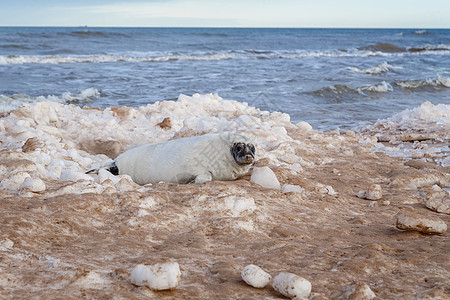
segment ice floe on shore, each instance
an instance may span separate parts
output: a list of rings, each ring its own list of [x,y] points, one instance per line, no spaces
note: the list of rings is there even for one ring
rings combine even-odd
[[[175,101],[159,102],[138,108],[122,107],[111,107],[104,109],[81,107],[54,102],[44,101],[33,104],[25,104],[19,108],[8,113],[0,120],[0,130],[1,146],[0,159],[5,162],[2,166],[3,177],[0,186],[4,190],[17,191],[27,177],[49,181],[85,182],[99,192],[106,190],[104,178],[93,177],[85,174],[88,169],[98,167],[112,159],[123,151],[140,144],[159,142],[189,136],[217,132],[229,132],[233,131],[250,133],[257,142],[258,156],[267,158],[273,163],[278,164],[299,160],[297,155],[286,150],[287,143],[299,143],[288,136],[287,130],[297,128],[286,114],[276,112],[272,113],[261,111],[244,103],[223,99],[215,94],[202,95],[196,94],[191,97],[182,95]],[[118,189],[118,181],[107,187]],[[38,188],[33,192],[40,192]]]
[[[0,159],[3,163],[1,169],[3,175],[0,185],[0,189],[15,193],[23,190],[23,195],[43,192],[51,188],[45,184],[52,181],[67,182],[78,182],[67,191],[90,192],[99,193],[135,189],[132,182],[123,176],[109,178],[104,174],[95,177],[84,174],[88,169],[99,167],[112,159],[122,152],[139,144],[159,142],[189,136],[217,132],[246,132],[256,141],[257,159],[265,159],[267,164],[287,166],[295,172],[295,167],[313,167],[319,162],[305,161],[294,147],[308,149],[308,145],[302,141],[292,139],[287,132],[294,130],[302,132],[311,138],[319,139],[324,137],[303,121],[297,125],[291,124],[289,115],[277,112],[269,113],[250,106],[246,103],[223,99],[215,94],[199,95],[192,96],[180,95],[177,101],[164,101],[137,108],[125,107],[109,107],[105,109],[91,108],[46,101],[23,105],[18,109],[8,112],[0,120]],[[444,144],[450,139],[450,105],[436,105],[426,102],[419,107],[402,112],[361,130],[361,132],[378,138],[374,140],[368,137],[362,139],[361,143],[371,143],[376,151],[383,151],[391,155],[418,158],[433,155],[438,156],[437,162],[443,166],[450,165],[448,155],[448,145]],[[430,139],[439,141],[443,144],[437,148],[420,142]],[[280,188],[280,184],[272,174],[270,187]],[[379,142],[390,141],[392,147],[387,147]],[[332,162],[331,158],[324,158],[320,164]],[[252,181],[256,181],[258,168],[255,168]],[[414,144],[402,144],[405,140]],[[339,143],[339,137],[335,137],[336,143]],[[257,180],[267,179],[266,175]],[[331,142],[327,147],[334,147]],[[93,95],[94,91],[85,94]]]
[[[383,120],[379,120],[374,124],[361,129],[360,132],[364,134],[376,137],[379,143],[373,143],[375,151],[381,151],[393,156],[426,160],[432,158],[438,164],[444,167],[450,166],[450,160],[449,156],[450,152],[449,144],[450,140],[450,105],[440,104],[435,105],[429,102],[425,102],[418,107],[412,109],[408,109]],[[368,143],[366,139],[363,143]]]

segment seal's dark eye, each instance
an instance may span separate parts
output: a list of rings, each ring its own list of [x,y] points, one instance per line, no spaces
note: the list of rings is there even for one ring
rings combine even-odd
[[[250,151],[254,154],[255,153],[255,149],[254,145],[250,144]]]
[[[242,146],[239,144],[238,144],[235,146],[235,150],[238,152],[240,152],[242,150]]]

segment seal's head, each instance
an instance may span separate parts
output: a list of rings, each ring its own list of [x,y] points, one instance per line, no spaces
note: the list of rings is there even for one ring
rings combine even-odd
[[[232,145],[231,150],[232,155],[237,164],[242,165],[246,165],[251,164],[254,162],[255,156],[255,147],[252,143],[237,142]]]

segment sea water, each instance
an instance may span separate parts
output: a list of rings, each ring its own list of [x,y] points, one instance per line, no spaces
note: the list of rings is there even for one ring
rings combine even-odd
[[[418,106],[427,101],[436,104],[450,104],[450,30],[392,29],[270,29],[214,28],[172,28],[2,27],[0,31],[0,111],[9,111],[24,103],[52,101],[105,108],[120,105],[136,107],[163,100],[176,100],[180,94],[215,93],[226,99],[233,99],[265,110],[287,112],[293,122],[306,121],[318,130],[343,129],[372,124],[376,121]]]

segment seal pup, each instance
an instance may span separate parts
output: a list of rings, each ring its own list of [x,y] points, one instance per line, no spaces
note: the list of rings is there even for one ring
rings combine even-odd
[[[110,164],[103,167],[115,175],[129,175],[133,181],[140,185],[153,184],[160,182],[181,183],[194,183],[199,184],[214,180],[234,180],[248,172],[255,160],[255,147],[247,137],[236,133],[220,133],[218,134],[209,134],[178,139],[165,142],[144,145],[133,148],[121,154]],[[95,173],[99,171],[94,169],[86,173]]]

